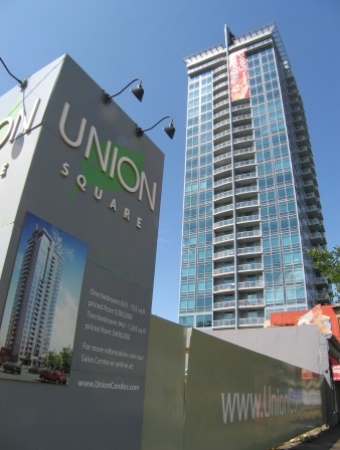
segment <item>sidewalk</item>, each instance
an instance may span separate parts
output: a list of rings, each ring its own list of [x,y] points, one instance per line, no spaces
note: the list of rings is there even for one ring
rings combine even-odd
[[[278,450],[340,450],[340,425],[332,428],[327,428],[323,430],[318,433],[305,435],[305,439],[301,442],[297,442],[295,439],[280,446],[275,449]],[[304,435],[301,437],[302,439]]]

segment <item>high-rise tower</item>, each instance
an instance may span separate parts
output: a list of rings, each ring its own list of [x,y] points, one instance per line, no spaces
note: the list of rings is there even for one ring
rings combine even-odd
[[[48,353],[52,331],[54,317],[63,263],[63,259],[52,238],[45,229],[37,228],[28,240],[24,254],[15,295],[6,341],[6,346],[11,352],[11,357],[29,364],[33,359],[43,362],[44,356]]]
[[[225,27],[225,43],[185,58],[188,74],[188,88],[186,154],[179,319],[181,324],[195,327],[236,328],[262,326],[271,312],[311,308],[315,303],[328,301],[328,283],[313,268],[306,251],[313,246],[325,247],[326,243],[317,180],[303,105],[276,25],[269,25],[236,37]]]

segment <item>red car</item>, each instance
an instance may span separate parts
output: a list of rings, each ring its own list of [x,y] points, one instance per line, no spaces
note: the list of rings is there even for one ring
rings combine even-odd
[[[58,370],[42,370],[39,372],[39,376],[42,382],[43,381],[48,381],[53,382],[56,384],[60,384],[60,383],[65,385],[67,382],[67,376]]]

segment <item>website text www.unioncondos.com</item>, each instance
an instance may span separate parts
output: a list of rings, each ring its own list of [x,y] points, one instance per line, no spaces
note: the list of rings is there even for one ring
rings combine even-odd
[[[286,415],[295,413],[299,411],[304,411],[317,408],[321,405],[321,394],[319,389],[312,389],[307,391],[300,389],[290,389],[287,394],[282,394],[279,389],[272,390],[271,386],[263,386],[263,392],[255,393],[221,393],[223,420],[223,424],[231,423],[237,421],[242,421],[267,418],[270,417]]]
[[[122,383],[108,382],[98,381],[100,380],[90,381],[78,380],[78,387],[86,388],[101,389],[121,390],[128,391],[139,391],[140,389],[139,385],[135,385]]]

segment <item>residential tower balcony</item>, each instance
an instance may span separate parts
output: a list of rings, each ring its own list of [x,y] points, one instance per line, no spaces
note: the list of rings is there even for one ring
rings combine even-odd
[[[219,261],[230,260],[234,258],[235,253],[234,249],[230,249],[228,250],[216,250],[218,251],[214,252],[213,259],[215,261]]]
[[[214,302],[213,305],[213,309],[214,311],[231,310],[235,308],[235,300],[230,300],[232,301],[222,301]]]
[[[262,280],[253,280],[251,281],[240,281],[238,284],[238,288],[239,290],[248,289],[253,289],[251,290],[258,289],[263,289],[264,287],[264,281]]]
[[[235,272],[235,267],[232,265],[229,266],[221,267],[214,269],[213,273],[214,277],[222,276],[223,275],[230,274]]]
[[[235,326],[235,319],[221,319],[219,320],[213,320],[213,327],[216,328],[234,328]]]
[[[242,327],[262,327],[264,324],[264,318],[262,317],[250,317],[246,318],[239,318],[239,326]]]
[[[264,308],[265,306],[265,302],[264,298],[255,298],[253,299],[243,299],[238,301],[238,307],[244,309],[252,309],[261,307]]]

